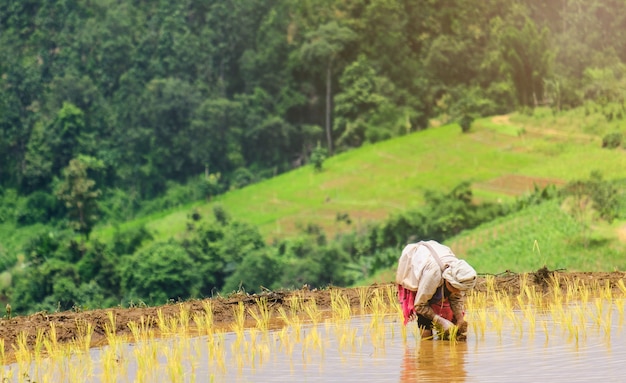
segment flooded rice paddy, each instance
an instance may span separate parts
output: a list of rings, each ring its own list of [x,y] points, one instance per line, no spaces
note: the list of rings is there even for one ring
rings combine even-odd
[[[397,312],[352,316],[346,319],[327,318],[314,323],[298,322],[281,329],[264,331],[254,328],[190,338],[182,337],[115,344],[91,350],[87,353],[73,352],[39,360],[22,361],[5,367],[2,382],[311,382],[425,382],[500,382],[504,381],[527,382],[545,381],[560,382],[598,381],[611,382],[623,381],[626,356],[626,335],[623,330],[624,318],[624,299],[609,304],[589,303],[585,306],[571,304],[562,308],[562,316],[555,312],[534,312],[534,323],[523,310],[513,310],[506,314],[496,309],[479,309],[467,313],[471,328],[466,342],[421,339],[414,323],[404,327]]]

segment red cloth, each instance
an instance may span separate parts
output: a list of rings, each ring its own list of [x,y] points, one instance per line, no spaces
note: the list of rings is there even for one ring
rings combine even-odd
[[[444,299],[439,302],[435,303],[431,303],[431,307],[436,314],[450,321],[454,322],[454,315],[449,302],[448,300],[444,298]]]
[[[405,288],[401,285],[398,285],[398,298],[401,305],[404,318],[404,325],[406,325],[409,321],[415,317],[414,303],[416,292]],[[454,321],[454,314],[447,299],[443,299],[436,303],[431,303],[431,307],[436,314],[450,321]]]
[[[416,291],[412,291],[403,287],[402,285],[398,285],[398,295],[399,301],[401,305],[404,318],[404,326],[411,320],[414,315],[414,302],[416,294]]]

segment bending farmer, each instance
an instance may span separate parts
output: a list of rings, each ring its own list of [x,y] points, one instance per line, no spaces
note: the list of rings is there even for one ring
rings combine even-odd
[[[457,258],[450,248],[435,241],[422,241],[417,243],[407,245],[403,250],[399,262],[396,277],[400,302],[402,306],[405,326],[410,320],[417,318],[418,325],[422,331],[422,337],[432,337],[433,322],[444,330],[443,338],[447,335],[454,325],[458,326],[457,339],[465,339],[467,330],[467,324],[464,319],[464,304],[465,292],[475,287],[477,276],[476,271],[465,261]]]

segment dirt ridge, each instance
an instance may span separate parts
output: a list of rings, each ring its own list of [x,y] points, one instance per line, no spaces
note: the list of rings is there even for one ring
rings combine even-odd
[[[235,320],[234,308],[241,302],[245,308],[253,308],[261,298],[266,299],[274,320],[277,320],[277,311],[280,306],[289,311],[289,297],[298,296],[306,301],[314,299],[319,310],[331,310],[331,292],[339,292],[347,298],[353,308],[360,308],[364,288],[368,289],[368,293],[374,289],[387,286],[391,284],[375,284],[370,286],[351,288],[330,287],[323,289],[307,289],[280,291],[267,291],[261,294],[234,294],[230,296],[202,299],[196,299],[159,306],[149,307],[118,308],[100,309],[79,312],[69,311],[54,313],[39,312],[31,315],[0,319],[0,336],[4,341],[5,351],[10,361],[10,355],[17,348],[18,336],[25,334],[28,347],[33,347],[36,341],[38,331],[43,330],[45,335],[49,335],[50,327],[54,325],[59,343],[67,343],[76,339],[88,323],[94,330],[91,339],[92,347],[106,345],[106,326],[111,326],[110,314],[115,318],[115,335],[131,337],[129,323],[143,321],[148,328],[157,329],[159,310],[165,318],[179,315],[182,307],[192,316],[204,313],[208,299],[211,304],[215,327],[227,328]],[[528,284],[533,284],[540,290],[548,290],[552,284],[552,280],[567,281],[577,281],[590,286],[610,286],[617,294],[622,292],[617,282],[626,279],[626,272],[567,272],[550,270],[543,268],[528,274],[526,279]],[[512,294],[519,294],[520,286],[520,274],[506,272],[495,276],[480,276],[475,288],[479,291],[486,291],[488,279],[493,278],[495,289]],[[249,323],[253,324],[251,317],[246,311]],[[561,283],[563,289],[566,283]]]

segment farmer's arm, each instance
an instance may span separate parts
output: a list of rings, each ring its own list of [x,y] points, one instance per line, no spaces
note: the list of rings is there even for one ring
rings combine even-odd
[[[455,319],[458,324],[464,321],[464,292],[459,292],[457,293],[451,293],[448,299],[451,308]]]
[[[423,316],[429,320],[433,320],[436,314],[430,306],[429,301],[435,293],[441,280],[439,269],[431,268],[426,268],[421,277],[414,304],[414,310],[416,314]]]

